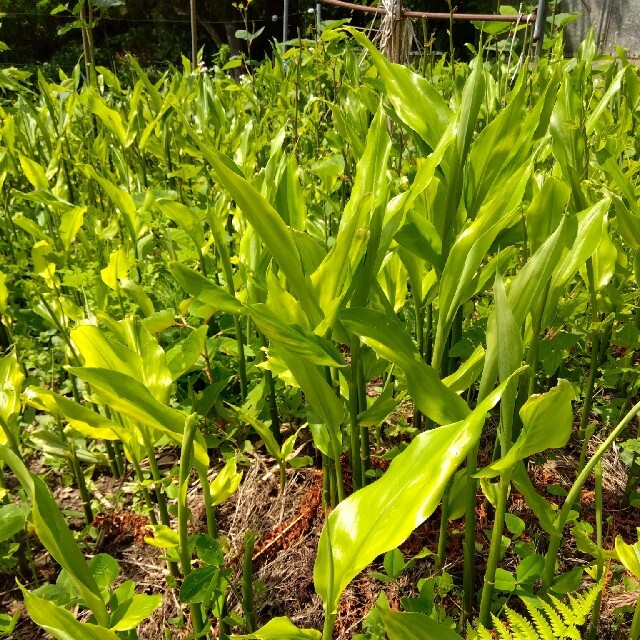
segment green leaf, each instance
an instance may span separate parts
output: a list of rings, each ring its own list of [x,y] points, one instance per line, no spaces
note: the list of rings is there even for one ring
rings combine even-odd
[[[145,316],[150,317],[156,312],[152,301],[142,286],[129,278],[124,277],[119,280],[119,288],[138,305]]]
[[[101,97],[96,91],[92,89],[85,94],[89,110],[100,119],[105,126],[114,134],[122,147],[127,147],[127,133],[123,123],[122,118],[119,112],[109,108]]]
[[[85,602],[102,625],[107,626],[108,616],[106,608],[102,600],[99,588],[50,490],[41,478],[29,472],[21,460],[4,445],[0,445],[0,457],[11,469],[27,494],[31,505],[32,521],[39,539],[43,545],[60,566],[68,572],[69,576]],[[48,616],[35,618],[31,609],[27,604],[31,616],[38,625],[43,626],[38,620],[47,620]],[[74,620],[73,615],[67,614]],[[79,634],[78,639],[84,637]],[[27,597],[25,592],[25,603]],[[70,638],[74,636],[64,636]]]
[[[136,594],[132,598],[125,601],[118,606],[111,616],[111,628],[115,631],[125,631],[135,629],[142,622],[150,616],[162,603],[162,594],[149,595],[145,594]]]
[[[639,541],[632,545],[625,543],[621,536],[617,536],[615,542],[615,548],[618,559],[629,572],[633,574],[636,578],[640,578],[640,541]]]
[[[102,280],[110,289],[117,290],[119,286],[119,280],[123,278],[127,278],[128,274],[134,263],[129,258],[125,249],[122,247],[110,253],[108,266],[100,271]]]
[[[178,263],[170,263],[169,269],[180,285],[192,296],[205,304],[210,305],[225,312],[235,314],[246,314],[247,310],[243,304],[221,287],[215,285],[206,278],[194,271]]]
[[[191,368],[195,363],[203,352],[206,342],[208,329],[207,325],[203,325],[196,330],[190,333],[187,337],[176,344],[166,354],[167,363],[173,382],[177,379]]]
[[[441,623],[426,615],[414,612],[400,612],[377,604],[376,609],[379,613],[389,640],[462,640],[461,636],[456,633],[454,629]]]
[[[405,562],[401,551],[397,548],[387,552],[384,556],[383,565],[388,576],[393,579],[398,578],[401,574],[405,567]]]
[[[387,385],[380,394],[367,409],[359,414],[357,418],[359,424],[363,426],[372,426],[376,427],[386,420],[387,417],[394,411],[402,398],[393,398],[393,385]]]
[[[345,366],[345,361],[336,346],[329,341],[306,330],[296,324],[290,324],[282,321],[263,304],[255,304],[250,306],[250,315],[262,333],[279,346],[284,347],[287,351],[308,362],[320,366],[341,367]]]
[[[437,507],[448,481],[471,448],[478,441],[487,413],[499,401],[504,389],[504,383],[493,392],[464,419],[456,423],[419,434],[404,451],[394,458],[389,468],[380,479],[353,494],[339,504],[327,519],[321,534],[314,570],[315,589],[323,600],[326,615],[335,615],[340,594],[353,578],[378,556],[400,545]],[[428,464],[428,460],[438,460],[438,465]]]
[[[180,600],[185,603],[200,603],[205,602],[211,599],[220,579],[219,567],[213,566],[206,566],[192,571],[185,579],[180,589]]]
[[[405,66],[391,63],[382,55],[364,34],[352,28],[347,28],[359,44],[367,49],[382,81],[383,81],[388,98],[402,122],[415,131],[434,150],[453,116],[451,110],[441,95],[428,81]]]
[[[439,424],[449,424],[461,420],[470,412],[463,399],[445,385],[439,378],[433,368],[424,363],[415,345],[398,320],[373,309],[351,308],[340,312],[339,317],[346,328],[361,337],[362,341],[372,347],[379,355],[400,367],[405,373],[409,393],[418,407],[425,415]]]
[[[14,425],[21,411],[21,399],[22,385],[24,381],[24,375],[19,365],[15,352],[12,352],[7,355],[0,358],[0,425],[2,429],[0,432],[0,444],[5,444],[11,438],[16,438],[17,434],[13,433]]]
[[[183,229],[189,236],[198,250],[201,250],[205,243],[204,234],[201,217],[191,209],[181,203],[171,200],[162,199],[157,203],[160,211],[167,217]]]
[[[286,277],[293,292],[310,318],[319,319],[320,312],[311,293],[309,284],[304,274],[298,250],[290,230],[277,212],[246,179],[230,168],[231,161],[218,151],[207,146],[201,141],[202,137],[190,131],[191,135],[208,161],[213,167],[221,182],[231,195],[241,210],[272,254],[274,259]]]
[[[59,228],[59,236],[65,250],[68,251],[75,238],[77,233],[83,225],[84,215],[87,211],[87,206],[79,206],[66,211],[62,216]]]
[[[566,444],[571,434],[573,418],[571,403],[574,398],[573,386],[568,381],[560,379],[557,386],[547,393],[531,395],[519,412],[523,423],[523,428],[515,444],[504,457],[478,472],[477,477],[493,477],[512,467],[521,460],[550,448],[561,448]]]
[[[70,399],[48,390],[35,387],[28,387],[25,391],[25,396],[27,403],[39,409],[64,418],[70,426],[80,433],[89,437],[99,439],[115,440],[120,439],[125,443],[127,439],[123,429],[119,424],[88,408]]]
[[[318,631],[314,629],[298,629],[287,617],[278,617],[273,619],[254,633],[245,635],[233,635],[232,640],[241,639],[252,640],[321,640],[322,634]]]
[[[26,516],[28,512],[23,508],[15,504],[5,504],[0,507],[0,542],[4,542],[13,536],[24,528],[26,521]]]
[[[279,461],[282,461],[282,457],[281,450],[269,426],[255,416],[254,410],[250,410],[232,405],[229,405],[246,424],[250,424],[256,431],[264,443],[269,454]]]
[[[518,565],[516,571],[516,576],[518,584],[523,585],[532,585],[542,576],[544,568],[544,557],[538,554],[534,554],[524,557]]]
[[[224,553],[218,541],[210,536],[205,534],[199,534],[195,536],[195,548],[199,559],[209,565],[220,567],[224,564]]]
[[[516,587],[516,580],[512,573],[499,567],[496,569],[495,580],[495,586],[496,590],[512,593]]]
[[[177,532],[165,525],[149,525],[154,534],[153,537],[145,537],[145,542],[155,547],[165,549],[175,548],[179,546],[179,537]]]
[[[21,154],[19,156],[20,164],[27,180],[29,181],[34,188],[49,191],[49,184],[43,167],[39,163]]]
[[[80,622],[67,610],[53,603],[43,599],[23,589],[24,601],[31,620],[50,634],[57,640],[119,640],[117,635],[112,631],[105,626],[98,626],[94,624]]]
[[[89,566],[99,588],[103,591],[107,591],[118,577],[120,570],[118,563],[113,557],[105,553],[100,553],[91,558],[89,562]]]
[[[225,501],[236,492],[242,479],[243,473],[237,471],[237,462],[235,458],[230,458],[222,469],[210,484],[210,488],[213,505],[218,505]]]

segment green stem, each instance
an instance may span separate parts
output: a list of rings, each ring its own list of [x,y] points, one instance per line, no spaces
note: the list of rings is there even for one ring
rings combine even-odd
[[[358,364],[360,347],[359,338],[353,337],[351,341],[351,378],[349,384],[350,431],[351,439],[351,453],[350,458],[353,481],[353,490],[356,491],[362,487],[361,440],[361,436],[357,418],[359,406],[358,381]]]
[[[210,486],[206,474],[198,474],[203,493],[203,498],[205,509],[205,514],[207,525],[207,534],[213,538],[217,538],[218,534],[218,529],[216,515],[216,508],[213,502]]]
[[[633,618],[630,631],[629,640],[640,640],[640,595],[637,601]]]
[[[588,426],[593,400],[593,394],[595,386],[595,381],[598,369],[598,354],[599,350],[597,333],[594,331],[592,339],[592,345],[589,372],[585,389],[584,399],[579,430],[583,438],[578,468],[578,472],[583,469],[590,439],[588,432]]]
[[[545,560],[545,564],[539,596],[544,597],[550,588],[554,575],[558,552],[562,541],[562,534],[571,512],[578,499],[583,486],[593,471],[597,464],[619,436],[627,427],[631,421],[640,411],[640,402],[637,402],[630,410],[604,441],[585,465],[574,482],[555,521],[556,528],[551,537]]]
[[[510,481],[510,471],[503,474],[500,479],[498,501],[496,508],[489,555],[485,576],[481,599],[479,621],[483,625],[488,628],[491,626],[491,606],[495,582],[495,576],[498,563],[500,559],[500,554],[505,517],[507,509]]]
[[[191,554],[189,550],[188,531],[189,509],[187,503],[187,494],[190,475],[192,470],[194,455],[194,444],[197,428],[197,414],[193,414],[186,420],[182,443],[179,476],[178,511],[178,530],[180,563],[183,576],[185,580],[191,572]],[[190,611],[193,628],[196,634],[202,632],[204,625],[200,604],[190,604]]]
[[[603,513],[602,509],[603,505],[602,500],[602,464],[599,460],[595,468],[595,496],[596,518],[596,542],[598,549],[602,552],[603,548]],[[602,594],[602,588],[598,594],[594,604],[588,631],[588,640],[596,640],[597,636],[597,630],[601,612]],[[596,581],[600,582],[604,573],[604,557],[601,553],[597,560],[597,566]]]
[[[162,476],[159,469],[155,455],[155,449],[149,432],[147,428],[141,428],[140,431],[142,435],[149,463],[152,478],[154,482],[154,491],[160,515],[160,520],[163,525],[170,526],[170,520],[166,501],[164,493],[162,489]]]
[[[468,453],[466,463],[467,477],[465,519],[465,532],[463,546],[463,587],[462,610],[462,626],[473,618],[473,605],[475,593],[475,569],[476,541],[475,536],[477,487],[479,482],[473,477],[477,470],[477,463],[479,444],[475,444]]]
[[[243,562],[242,585],[242,605],[244,613],[247,633],[251,634],[257,629],[257,621],[254,601],[252,560],[256,537],[256,533],[250,530],[245,533],[245,548]]]
[[[438,573],[444,568],[446,557],[446,544],[448,536],[449,504],[450,493],[453,485],[453,476],[448,482],[445,488],[441,503],[441,517],[437,552],[435,560],[435,572]]]

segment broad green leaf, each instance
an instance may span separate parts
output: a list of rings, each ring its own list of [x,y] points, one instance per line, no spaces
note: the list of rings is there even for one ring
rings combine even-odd
[[[566,235],[566,225],[562,222],[554,232],[531,258],[512,280],[507,291],[507,296],[516,326],[522,325],[531,309],[536,307],[545,296],[548,281],[557,265],[565,245]],[[479,396],[484,397],[493,386],[498,375],[498,356],[497,349],[488,347],[480,387]]]
[[[358,423],[363,426],[372,426],[377,427],[394,411],[402,398],[393,398],[393,385],[387,385],[380,394],[366,410],[358,414]]]
[[[426,79],[402,65],[390,63],[376,48],[364,34],[352,28],[347,28],[359,44],[367,49],[382,81],[388,98],[399,117],[406,125],[415,131],[434,150],[452,118],[452,112],[442,96]]]
[[[89,566],[99,587],[102,592],[106,592],[113,584],[117,578],[120,572],[118,563],[111,555],[104,553],[99,553],[91,558],[89,562]]]
[[[567,381],[561,378],[555,388],[543,394],[535,394],[530,396],[519,412],[523,427],[517,441],[504,457],[479,472],[478,477],[493,477],[514,466],[517,462],[547,449],[558,448],[565,446],[571,434],[573,415],[571,403],[574,398],[573,386]]]
[[[175,311],[172,309],[165,309],[156,312],[153,314],[143,319],[142,322],[146,329],[152,334],[156,334],[173,325],[175,321]]]
[[[166,361],[166,355],[156,338],[146,329],[139,316],[127,316],[122,322],[127,347],[140,357],[140,369],[141,375],[139,379],[155,398],[164,404],[168,404],[171,389],[172,377]]]
[[[618,559],[629,572],[633,574],[636,578],[640,578],[640,541],[639,541],[632,545],[625,543],[621,536],[617,536],[615,542],[615,548]],[[640,535],[640,529],[638,533]]]
[[[512,472],[511,480],[518,491],[524,496],[526,504],[534,513],[544,531],[550,534],[554,534],[556,530],[554,522],[557,513],[545,499],[537,493],[528,475],[523,462],[518,462]]]
[[[532,200],[526,214],[526,227],[530,253],[534,254],[538,249],[557,227],[560,222],[570,198],[571,190],[565,182],[551,175],[544,183],[539,191]]]
[[[408,612],[401,612],[377,605],[376,609],[380,616],[389,640],[462,640],[461,636],[456,633],[454,629],[445,625],[422,613]]]
[[[283,322],[263,304],[256,304],[250,306],[250,315],[262,333],[278,345],[306,361],[320,366],[341,367],[345,366],[344,358],[336,347],[329,341],[305,330],[298,325]]]
[[[439,378],[433,368],[424,363],[410,337],[397,319],[371,309],[352,308],[340,311],[339,318],[346,328],[357,335],[379,355],[400,367],[405,373],[409,393],[418,407],[425,415],[439,424],[448,424],[459,421],[470,412],[463,399],[445,385]]]
[[[165,525],[149,525],[154,534],[153,537],[145,537],[145,542],[155,547],[164,549],[171,548],[175,548],[179,546],[179,537],[177,532]]]
[[[306,401],[311,405],[328,429],[332,447],[331,455],[333,459],[341,454],[340,441],[340,429],[345,413],[345,409],[340,400],[319,370],[317,366],[307,362],[279,346],[278,353],[282,358],[305,395]]]
[[[610,238],[608,230],[608,226],[605,222],[600,243],[591,256],[593,269],[594,286],[597,292],[604,288],[611,280],[614,276],[618,251],[615,245]],[[588,280],[588,274],[584,263],[579,270],[585,282]]]
[[[122,247],[110,253],[108,266],[100,271],[102,280],[110,289],[115,290],[119,289],[119,280],[128,277],[129,271],[133,266],[133,262],[129,257],[125,249]]]
[[[319,318],[320,312],[311,293],[309,284],[303,271],[301,260],[290,230],[277,212],[248,181],[230,167],[230,160],[216,150],[206,146],[195,132],[191,131],[192,136],[207,160],[213,167],[220,181],[229,192],[246,218],[247,218],[271,253],[275,261],[285,275],[293,292],[309,316],[315,320]]]
[[[9,539],[24,528],[26,521],[27,512],[21,507],[16,504],[5,504],[0,507],[0,542],[4,542]]]
[[[79,206],[66,211],[62,216],[59,228],[59,236],[65,250],[68,251],[82,225],[83,225],[84,215],[87,211],[87,206]]]
[[[132,299],[140,308],[142,312],[146,317],[150,317],[155,313],[155,309],[153,303],[143,287],[129,278],[119,278],[119,289]]]
[[[245,423],[251,425],[262,439],[269,454],[279,461],[282,461],[281,450],[269,426],[254,415],[254,411],[232,405],[229,405]]]
[[[216,476],[210,484],[211,497],[213,505],[218,505],[225,501],[235,493],[239,486],[242,479],[243,473],[237,471],[237,462],[235,457],[228,460],[224,467]]]
[[[69,372],[90,384],[95,395],[105,404],[139,424],[145,425],[167,434],[175,443],[180,444],[182,440],[186,416],[182,413],[159,402],[142,383],[126,374],[109,369],[90,367],[68,367]],[[200,472],[206,472],[209,465],[209,459],[204,441],[201,437],[195,447],[195,460]]]
[[[210,600],[220,580],[220,572],[218,567],[212,566],[206,566],[194,570],[187,576],[183,582],[179,593],[181,601],[185,603],[201,603]]]
[[[549,325],[556,310],[558,301],[564,293],[566,287],[578,271],[594,253],[600,244],[604,233],[604,217],[610,205],[610,199],[604,199],[593,206],[577,214],[574,222],[568,221],[567,227],[571,228],[577,221],[575,238],[554,267],[551,278],[549,293],[544,303],[545,307],[543,321],[543,326]]]
[[[585,125],[587,135],[591,134],[595,129],[599,119],[611,101],[620,91],[621,86],[625,76],[630,68],[629,66],[623,66],[609,86],[597,105],[590,113]]]
[[[87,97],[87,105],[90,111],[99,118],[102,122],[116,137],[122,147],[126,147],[128,143],[127,136],[127,132],[119,112],[109,108],[101,97],[93,89],[85,94]]]
[[[5,444],[10,437],[16,437],[17,434],[13,433],[17,419],[21,409],[21,399],[22,385],[24,381],[24,375],[18,363],[15,352],[12,352],[0,359],[0,444]]]
[[[52,240],[43,230],[38,223],[26,217],[20,212],[13,217],[13,222],[14,224],[28,233],[36,240],[47,242],[48,244],[52,244]]]
[[[489,395],[464,419],[449,425],[424,432],[415,437],[409,446],[392,461],[389,468],[380,479],[353,494],[340,503],[327,519],[321,534],[314,570],[315,590],[323,600],[326,615],[334,615],[342,592],[352,579],[378,556],[400,545],[411,533],[436,510],[449,479],[480,437],[487,413],[499,400],[505,387],[505,382]],[[436,459],[439,464],[428,464]]]
[[[162,594],[149,595],[145,594],[136,594],[130,599],[120,604],[111,616],[110,626],[113,631],[125,631],[137,628],[137,626],[151,615],[162,603]]]
[[[512,221],[515,209],[521,202],[525,188],[529,178],[530,166],[524,166],[513,176],[513,180],[489,202],[481,207],[476,219],[469,224],[456,239],[447,258],[441,278],[438,298],[441,316],[438,321],[432,362],[436,368],[440,367],[445,349],[445,344],[458,308],[472,297],[475,291],[474,278],[497,234]]]
[[[201,250],[205,243],[204,233],[201,218],[193,210],[181,203],[171,200],[162,199],[157,203],[160,210],[165,216],[182,228],[187,233],[194,243],[198,250]]]
[[[64,418],[73,429],[86,436],[98,439],[115,440],[120,439],[126,442],[126,437],[123,428],[117,423],[90,409],[86,406],[48,390],[36,387],[28,387],[25,391],[25,398],[30,405],[54,415],[58,415]]]
[[[214,284],[198,273],[176,262],[169,264],[169,269],[180,285],[192,296],[205,304],[210,305],[225,312],[235,314],[246,314],[247,312],[244,305],[238,300],[221,287]]]
[[[39,163],[32,159],[20,154],[19,159],[24,175],[35,189],[49,190],[49,184],[43,167]]]
[[[480,374],[481,374],[485,356],[485,349],[480,345],[478,345],[468,359],[461,364],[457,370],[442,380],[442,381],[448,388],[457,393],[461,393],[469,388]]]
[[[30,472],[19,458],[4,445],[0,445],[0,457],[11,469],[27,494],[31,505],[32,521],[39,539],[43,545],[59,565],[67,571],[71,580],[88,606],[102,625],[107,626],[108,615],[97,584],[50,490],[41,478]],[[40,618],[34,617],[32,610],[28,607],[32,619],[41,626]],[[74,636],[79,639],[84,636]]]
[[[116,208],[121,212],[133,242],[137,242],[140,229],[140,222],[138,218],[137,208],[131,195],[108,180],[97,174],[93,167],[87,167],[87,174],[98,182]]]
[[[233,635],[232,640],[240,639],[251,640],[321,640],[322,634],[318,631],[314,629],[298,629],[287,617],[275,617],[253,634],[243,635]]]
[[[29,616],[34,623],[41,627],[57,640],[118,640],[116,633],[106,627],[106,620],[104,626],[80,622],[66,609],[39,597],[23,589],[24,600]]]
[[[176,380],[193,366],[203,352],[207,337],[208,327],[204,325],[192,332],[185,338],[173,346],[166,354],[167,365],[171,373],[172,380]]]
[[[8,306],[8,289],[6,285],[6,274],[0,271],[0,315],[4,314],[7,310]]]
[[[55,276],[57,265],[57,257],[53,249],[52,245],[45,241],[39,241],[32,246],[31,253],[34,271],[38,275],[43,278],[49,287],[53,287],[56,280]]]
[[[615,205],[617,228],[625,243],[633,249],[637,250],[640,246],[640,216],[632,211],[628,210],[626,206],[620,198],[615,198]]]

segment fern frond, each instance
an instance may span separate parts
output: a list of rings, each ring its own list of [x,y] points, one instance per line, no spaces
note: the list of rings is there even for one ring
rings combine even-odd
[[[478,640],[494,640],[493,636],[490,633],[486,628],[481,625],[478,630],[477,639]]]
[[[549,597],[557,612],[562,615],[564,622],[567,627],[584,624],[584,616],[580,616],[580,612],[567,605],[557,598],[550,594]]]
[[[553,639],[554,637],[553,631],[547,620],[538,609],[529,602],[525,600],[525,605],[538,634],[538,638],[549,639]]]
[[[494,626],[497,631],[499,635],[499,640],[513,640],[514,638],[506,627],[502,621],[495,616],[492,616],[494,624]]]
[[[508,608],[506,610],[506,614],[510,627],[514,633],[519,634],[516,636],[522,640],[539,640],[539,637],[534,627],[529,620],[528,620],[522,615]]]
[[[542,601],[541,604],[541,608],[546,616],[553,630],[553,638],[564,638],[566,635],[566,630],[567,628],[561,616],[557,611],[554,606],[546,602]]]
[[[583,636],[579,629],[585,622],[593,607],[599,593],[604,585],[602,581],[582,593],[569,594],[565,603],[550,594],[549,602],[545,601],[533,602],[529,599],[523,599],[528,614],[528,618],[505,606],[505,612],[509,627],[496,617],[492,616],[495,629],[497,635],[492,636],[481,624],[478,630],[477,640],[492,640],[496,637],[500,640],[581,640]]]

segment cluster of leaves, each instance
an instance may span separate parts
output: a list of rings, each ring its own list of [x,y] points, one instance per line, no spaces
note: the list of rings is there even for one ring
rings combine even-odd
[[[23,593],[30,616],[56,638],[134,638],[136,625],[160,604],[158,597],[135,594],[132,582],[112,587],[118,574],[112,559],[99,555],[89,564],[45,482],[25,467],[25,451],[41,452],[50,464],[67,468],[80,493],[88,527],[97,508],[82,465],[135,478],[139,507],[153,523],[146,542],[164,551],[172,585],[178,584],[196,637],[207,635],[215,619],[221,638],[239,626],[254,638],[331,638],[341,594],[354,577],[385,553],[383,583],[432,555],[435,574],[419,583],[419,597],[403,599],[404,612],[389,613],[381,600],[376,610],[387,637],[459,637],[451,627],[475,620],[489,627],[511,594],[526,598],[536,627],[571,636],[584,619],[569,614],[557,597],[579,588],[583,566],[556,576],[558,554],[569,522],[580,550],[594,557],[590,571],[598,584],[613,559],[638,576],[637,545],[604,549],[601,457],[626,437],[640,405],[633,404],[639,382],[633,359],[640,337],[637,313],[640,237],[637,124],[640,116],[640,77],[621,49],[613,58],[598,58],[592,33],[572,60],[564,60],[560,39],[548,58],[529,64],[530,33],[504,57],[483,48],[470,64],[423,59],[419,72],[389,63],[361,32],[326,27],[318,38],[280,52],[236,81],[225,73],[236,63],[227,60],[206,73],[189,65],[152,80],[133,58],[126,81],[100,66],[86,84],[79,69],[20,91],[2,106],[0,181],[3,197],[0,248],[0,337],[7,352],[0,360],[0,457],[18,479],[22,493],[16,505],[3,489],[3,539],[27,576],[32,532],[64,570],[54,585]],[[261,442],[274,459],[285,491],[288,466],[322,466],[325,507],[333,507],[320,536],[313,580],[326,612],[323,631],[298,629],[284,617],[257,628],[251,570],[254,537],[248,534],[240,586],[235,586],[216,523],[216,508],[238,488],[247,451]],[[525,462],[566,446],[572,436],[575,398],[582,398],[578,476],[559,506],[537,491]],[[448,619],[438,601],[458,586],[445,574],[448,522],[465,517],[462,618]],[[408,396],[415,407],[401,445],[387,452],[392,464],[376,481],[370,458],[384,450],[387,420]],[[476,500],[479,487],[494,513],[480,603],[476,608]],[[439,549],[405,561],[397,547],[440,506]],[[508,512],[510,492],[521,492],[543,531],[533,544],[522,539],[525,523]],[[208,530],[190,535],[187,493],[195,474]],[[585,524],[580,491],[595,474],[596,542]],[[633,509],[640,470],[632,437],[626,448],[630,472],[626,501]],[[586,599],[569,600],[576,612],[594,600],[589,636],[597,629],[600,595],[595,588]],[[167,474],[157,464],[160,449],[177,448],[181,463]],[[346,496],[342,465],[347,452],[354,492]],[[512,545],[519,565],[513,574],[500,565]],[[92,612],[88,622],[79,622],[68,609],[76,604]],[[478,463],[481,440],[495,453],[485,467]],[[598,389],[612,390],[617,402],[593,403]],[[506,618],[531,636],[533,628],[511,611]],[[228,610],[235,593],[244,615]],[[212,462],[221,470],[211,483],[208,474]],[[591,422],[592,407],[608,420]],[[629,637],[640,633],[638,612]],[[589,447],[596,428],[601,445]],[[312,455],[298,455],[297,441]]]

